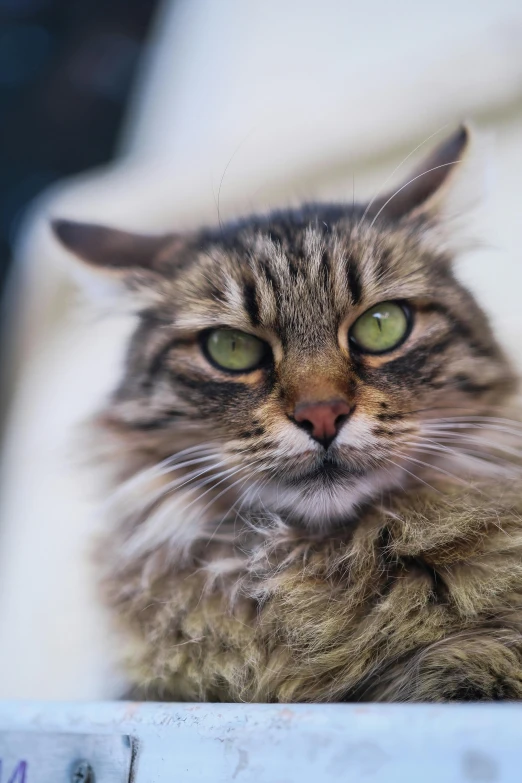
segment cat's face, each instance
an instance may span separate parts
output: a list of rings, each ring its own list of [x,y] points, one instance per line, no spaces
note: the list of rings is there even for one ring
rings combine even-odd
[[[129,351],[125,374],[106,415],[136,449],[146,449],[158,463],[184,450],[188,465],[204,490],[206,505],[213,502],[221,509],[257,504],[297,522],[323,527],[350,519],[356,507],[417,476],[422,482],[423,466],[440,460],[441,453],[420,447],[428,442],[429,422],[446,416],[482,414],[492,409],[513,387],[512,373],[490,330],[487,319],[468,292],[454,279],[449,258],[433,243],[433,217],[410,209],[403,215],[364,215],[364,209],[315,205],[180,238],[157,241],[139,252],[155,260],[153,264],[130,264],[126,284],[148,292]],[[64,243],[76,250],[83,231],[83,245],[99,245],[105,265],[121,268],[125,238],[113,232],[61,223],[56,228]],[[202,460],[215,456],[215,473]]]

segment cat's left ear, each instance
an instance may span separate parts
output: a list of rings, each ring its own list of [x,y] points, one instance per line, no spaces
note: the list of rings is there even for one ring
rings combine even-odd
[[[381,218],[391,221],[397,221],[410,217],[421,215],[436,217],[442,217],[452,211],[462,212],[468,208],[477,197],[477,192],[469,182],[463,187],[465,178],[469,179],[464,169],[469,169],[472,143],[472,134],[469,125],[462,125],[458,130],[435,149],[410,175],[405,182],[397,187],[390,193],[376,199],[367,211],[368,216],[373,220]]]
[[[154,274],[161,273],[160,255],[162,250],[175,241],[175,237],[171,235],[163,236],[142,235],[94,224],[83,223],[62,219],[51,220],[51,226],[55,235],[64,247],[79,259],[93,268],[116,274],[124,274],[133,270],[140,270]]]
[[[51,222],[52,231],[63,247],[76,257],[79,262],[73,270],[74,275],[83,287],[96,299],[116,296],[126,292],[150,297],[165,277],[170,265],[185,242],[183,237],[175,235],[166,235],[158,236],[138,234],[94,224],[83,223],[62,219],[56,219]]]

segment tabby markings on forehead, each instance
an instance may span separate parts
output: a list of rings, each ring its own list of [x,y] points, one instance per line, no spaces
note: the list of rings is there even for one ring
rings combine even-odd
[[[256,327],[260,325],[260,310],[257,297],[256,288],[254,284],[248,280],[243,283],[243,303],[244,309],[249,317],[253,327]]]
[[[306,229],[304,238],[303,247],[304,252],[307,263],[307,269],[313,278],[317,278],[323,265],[323,257],[326,245],[322,236],[310,226]]]
[[[360,304],[363,295],[362,288],[361,278],[353,256],[350,255],[347,261],[347,276],[349,289],[354,306]]]

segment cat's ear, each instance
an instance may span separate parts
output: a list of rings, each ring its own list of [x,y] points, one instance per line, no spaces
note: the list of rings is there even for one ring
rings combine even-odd
[[[62,219],[51,220],[52,230],[62,245],[79,259],[94,268],[124,275],[134,269],[154,273],[161,272],[161,266],[158,262],[158,257],[163,249],[174,241],[174,236],[154,236],[138,234],[111,228],[96,224],[83,223]]]
[[[452,192],[469,156],[471,144],[471,132],[469,126],[463,125],[440,145],[414,170],[403,184],[398,186],[390,193],[375,199],[367,211],[367,215],[374,220],[380,217],[394,221],[423,214],[435,216],[446,211],[447,202],[452,200]]]
[[[83,263],[77,265],[74,275],[80,283],[85,288],[97,298],[101,295],[114,295],[123,291],[146,292],[153,293],[156,287],[164,278],[169,262],[183,244],[183,239],[176,235],[166,235],[158,236],[137,234],[94,224],[84,223],[61,219],[51,220],[52,231],[63,247]]]

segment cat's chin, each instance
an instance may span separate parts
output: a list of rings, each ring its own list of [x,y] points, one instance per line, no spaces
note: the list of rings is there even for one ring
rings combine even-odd
[[[273,486],[267,485],[261,494],[263,505],[283,517],[286,522],[318,530],[326,530],[345,524],[352,524],[360,508],[370,503],[381,500],[383,492],[403,487],[405,473],[399,469],[376,469],[361,475],[355,475],[345,468],[333,467],[327,470],[317,469],[303,477],[291,479],[288,483],[279,482]]]

